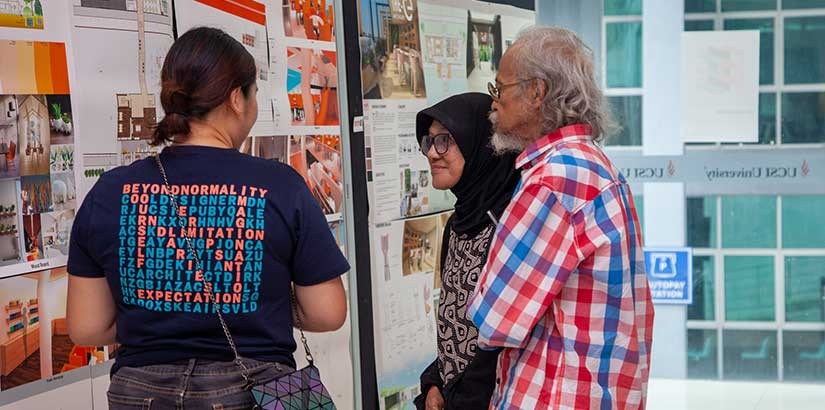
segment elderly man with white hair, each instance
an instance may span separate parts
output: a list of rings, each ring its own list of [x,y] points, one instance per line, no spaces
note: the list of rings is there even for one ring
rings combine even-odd
[[[644,265],[640,226],[628,183],[601,150],[599,143],[613,127],[606,101],[594,78],[591,52],[572,31],[542,27],[525,30],[504,55],[494,83],[487,86],[493,99],[491,118],[494,125],[493,146],[498,152],[520,152],[515,166],[521,170],[521,183],[501,218],[468,314],[479,329],[479,345],[483,348],[501,348],[492,409],[637,409],[645,407],[652,341],[653,307]]]

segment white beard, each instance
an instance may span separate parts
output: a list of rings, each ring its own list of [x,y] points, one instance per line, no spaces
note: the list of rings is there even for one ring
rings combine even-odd
[[[512,152],[517,153],[521,153],[526,147],[522,139],[515,135],[508,133],[504,133],[496,130],[493,134],[491,140],[491,144],[495,154],[500,155]],[[495,131],[497,122],[497,112],[490,112],[489,117]]]
[[[512,152],[517,153],[521,153],[526,148],[519,139],[503,133],[495,132],[492,137],[491,142],[495,154],[501,155]]]

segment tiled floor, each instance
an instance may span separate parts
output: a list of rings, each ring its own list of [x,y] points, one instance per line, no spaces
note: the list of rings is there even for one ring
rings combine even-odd
[[[655,379],[650,381],[648,392],[648,410],[715,410],[724,409],[747,410],[825,410],[825,384],[762,383],[752,382],[735,382]]]

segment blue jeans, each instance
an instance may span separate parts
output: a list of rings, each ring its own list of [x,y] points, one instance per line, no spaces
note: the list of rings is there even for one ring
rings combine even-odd
[[[131,410],[136,409],[167,410],[229,410],[252,409],[254,402],[251,392],[245,389],[245,383],[235,362],[220,362],[197,359],[190,359],[188,363],[153,365],[138,367],[122,367],[112,376],[108,396],[109,410]],[[251,378],[259,382],[267,382],[294,370],[286,365],[243,359]]]

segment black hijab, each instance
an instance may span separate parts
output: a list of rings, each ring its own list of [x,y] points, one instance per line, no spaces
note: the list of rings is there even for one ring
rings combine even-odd
[[[465,233],[474,234],[493,222],[486,213],[490,210],[498,219],[510,201],[520,177],[519,173],[515,168],[516,154],[495,155],[490,143],[492,127],[487,115],[491,109],[492,98],[486,94],[473,92],[452,96],[418,113],[416,120],[416,134],[420,145],[422,136],[427,135],[433,121],[437,120],[450,132],[465,160],[465,164],[461,177],[456,185],[450,189],[457,197],[452,224],[453,230],[460,234]]]

